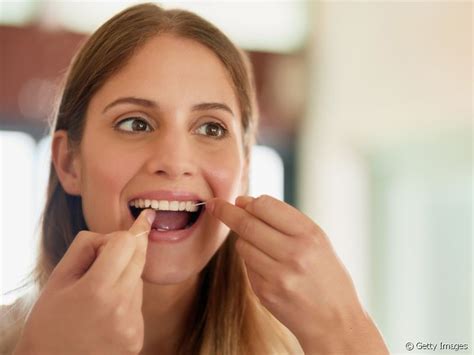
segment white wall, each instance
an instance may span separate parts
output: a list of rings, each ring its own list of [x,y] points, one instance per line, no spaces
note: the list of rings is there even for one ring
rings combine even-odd
[[[379,325],[393,353],[404,353],[407,341],[448,341],[471,342],[472,242],[471,212],[472,208],[472,2],[336,2],[312,2],[312,35],[309,52],[311,73],[309,88],[310,102],[301,134],[298,192],[300,205],[329,235],[338,253],[353,276],[362,300]],[[452,230],[451,234],[441,238],[441,230]]]

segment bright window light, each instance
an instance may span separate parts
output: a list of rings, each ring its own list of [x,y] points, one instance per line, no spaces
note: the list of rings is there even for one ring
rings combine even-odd
[[[13,290],[20,285],[31,269],[35,261],[38,242],[38,223],[45,201],[50,162],[50,137],[45,138],[37,144],[31,137],[23,133],[0,131],[0,187],[0,254],[1,258],[0,267],[0,305],[13,303],[21,293],[17,292],[5,293]],[[283,200],[283,163],[277,152],[269,147],[261,146],[254,146],[252,153],[249,190],[252,196],[267,194]]]
[[[13,300],[8,295],[4,297],[3,293],[16,287],[26,275],[31,267],[35,249],[33,238],[33,223],[32,219],[34,204],[33,197],[33,183],[35,179],[34,165],[35,143],[31,137],[23,133],[13,132],[0,132],[0,168],[1,172],[0,199],[0,253],[1,257],[0,270],[0,304],[9,303]]]
[[[255,197],[264,194],[270,195],[281,200],[284,200],[284,168],[282,159],[274,149],[266,146],[254,146],[252,152],[251,164],[250,169],[249,194]]]
[[[0,0],[0,24],[5,25],[24,25],[31,21],[34,16],[38,6],[38,2],[33,0]]]

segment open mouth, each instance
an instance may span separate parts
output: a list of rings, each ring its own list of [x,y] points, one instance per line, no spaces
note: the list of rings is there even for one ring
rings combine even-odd
[[[202,201],[160,201],[138,200],[134,200],[129,203],[129,208],[132,216],[135,220],[144,209],[154,209],[156,212],[155,220],[152,225],[152,228],[160,232],[174,231],[187,229],[193,226],[199,218],[204,208],[204,205],[194,206]]]

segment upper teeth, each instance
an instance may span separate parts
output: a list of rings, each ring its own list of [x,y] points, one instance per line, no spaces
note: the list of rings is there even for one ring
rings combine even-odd
[[[132,200],[128,205],[139,208],[152,208],[156,210],[169,211],[183,211],[194,212],[198,211],[199,207],[194,205],[198,202],[196,201],[179,201],[157,200],[141,199]]]

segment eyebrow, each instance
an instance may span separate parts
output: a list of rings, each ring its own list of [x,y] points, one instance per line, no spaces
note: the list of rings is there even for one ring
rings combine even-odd
[[[160,106],[154,101],[150,100],[141,98],[133,97],[123,97],[117,99],[110,103],[103,109],[102,113],[104,113],[111,108],[117,105],[124,104],[132,104],[149,108],[157,108]],[[218,110],[222,110],[227,112],[234,116],[234,112],[230,108],[228,105],[222,103],[216,102],[205,102],[194,105],[191,110],[194,112],[195,111]]]
[[[201,103],[197,104],[192,107],[192,111],[196,111],[217,110],[221,110],[226,111],[232,115],[233,116],[235,115],[234,114],[232,110],[226,104],[215,102],[211,102],[207,103]]]
[[[132,97],[123,97],[117,99],[110,103],[103,109],[102,113],[104,113],[111,108],[118,105],[127,103],[145,107],[150,108],[156,108],[159,106],[153,101],[149,100],[140,98]]]

